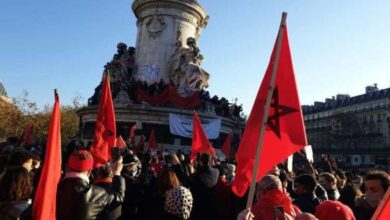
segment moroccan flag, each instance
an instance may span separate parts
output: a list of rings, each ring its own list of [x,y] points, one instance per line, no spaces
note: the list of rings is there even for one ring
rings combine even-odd
[[[389,220],[390,218],[390,188],[389,188],[382,199],[382,200],[378,206],[371,220]]]
[[[121,136],[120,136],[116,138],[116,145],[114,146],[119,147],[121,148],[126,147],[126,143],[125,142]]]
[[[148,144],[149,149],[155,149],[157,148],[157,144],[155,134],[155,132],[153,128],[149,137]]]
[[[32,215],[33,219],[37,220],[56,219],[56,202],[57,186],[59,182],[61,175],[61,145],[60,122],[60,106],[58,94],[55,91],[55,103],[54,105],[48,132],[48,139],[46,144],[46,148],[45,159],[43,165],[42,172],[34,199],[32,211]]]
[[[191,161],[195,161],[197,153],[207,153],[213,155],[215,154],[215,150],[211,145],[202,126],[199,118],[197,113],[195,112],[194,111],[193,120],[193,128],[192,143],[191,156],[190,154]]]
[[[110,156],[110,148],[116,145],[116,136],[115,113],[110,88],[110,78],[107,72],[104,77],[102,89],[99,101],[99,105],[96,122],[94,134],[94,141],[91,147],[91,153],[94,158],[94,167],[98,164],[105,164],[109,160]]]
[[[224,154],[226,158],[226,160],[229,160],[230,159],[230,155],[232,140],[233,135],[231,132],[226,138],[221,150]]]
[[[26,144],[33,144],[35,142],[34,131],[34,127],[31,123],[31,125],[27,127],[23,133],[22,138],[22,142]]]
[[[243,196],[251,182],[254,166],[258,166],[257,182],[273,167],[279,163],[283,162],[287,157],[307,145],[306,137],[302,114],[294,74],[287,33],[287,25],[278,34],[282,34],[281,39],[279,63],[276,61],[277,39],[272,53],[269,64],[258,92],[236,155],[237,164],[236,175],[232,188],[235,194],[239,196]],[[255,164],[256,151],[258,146],[267,96],[271,91],[272,97],[270,108],[266,122],[264,126],[266,126],[261,151],[259,164]],[[270,91],[272,73],[275,61],[277,69],[274,90]]]

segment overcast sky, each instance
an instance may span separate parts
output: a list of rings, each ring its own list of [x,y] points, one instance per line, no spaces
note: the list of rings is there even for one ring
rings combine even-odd
[[[339,93],[354,95],[363,94],[365,86],[375,83],[381,88],[390,88],[390,0],[315,0],[226,0],[222,1],[210,0],[199,0],[210,17],[208,26],[203,30],[199,44],[200,49],[205,58],[203,66],[211,75],[209,91],[213,95],[223,96],[231,101],[237,97],[239,103],[243,103],[245,111],[248,115],[268,63],[273,44],[275,40],[282,12],[288,12],[287,22],[295,72],[301,104],[311,104],[316,100],[323,100]],[[131,8],[132,0],[66,0],[41,0],[37,1],[17,0],[2,0],[0,4],[0,78],[11,97],[21,96],[23,90],[27,90],[31,99],[42,106],[53,102],[53,89],[58,88],[62,103],[70,104],[73,97],[81,95],[85,104],[100,80],[104,64],[110,60],[116,51],[116,43],[122,42],[134,47],[136,38],[136,21]]]

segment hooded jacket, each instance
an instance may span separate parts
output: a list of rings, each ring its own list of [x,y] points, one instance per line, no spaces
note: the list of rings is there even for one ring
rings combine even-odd
[[[275,189],[274,189],[265,193],[265,195],[260,198],[256,203],[252,209],[252,211],[255,217],[254,220],[271,219],[269,220],[274,219],[274,208],[278,206],[282,206],[287,219],[294,219],[297,214],[301,212],[298,207],[293,204],[292,205],[292,201],[288,196],[288,195],[279,190]]]

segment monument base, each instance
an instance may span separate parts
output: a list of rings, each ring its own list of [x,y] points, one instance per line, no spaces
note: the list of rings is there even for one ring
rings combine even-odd
[[[169,113],[173,113],[185,116],[192,117],[194,112],[190,110],[183,110],[175,108],[149,106],[142,104],[132,104],[125,106],[115,106],[117,133],[118,137],[120,134],[124,140],[128,139],[130,135],[130,129],[135,124],[137,125],[137,129],[135,133],[137,140],[143,135],[145,136],[145,142],[147,142],[151,132],[154,128],[157,141],[159,147],[163,146],[164,150],[174,152],[179,149],[183,150],[185,152],[189,152],[191,148],[192,139],[171,134],[169,124]],[[221,147],[228,134],[233,133],[233,139],[236,144],[233,143],[233,147],[237,144],[245,126],[244,121],[240,120],[235,120],[219,116],[212,112],[208,113],[199,112],[199,117],[203,120],[221,118],[221,130],[218,138],[210,141],[217,150]],[[80,137],[86,143],[93,140],[93,135],[95,127],[98,106],[89,106],[81,109],[77,112],[80,119]]]

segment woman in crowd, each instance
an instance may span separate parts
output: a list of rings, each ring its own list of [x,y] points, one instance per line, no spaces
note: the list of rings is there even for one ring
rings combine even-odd
[[[160,192],[164,195],[165,199],[164,200],[164,208],[163,212],[166,219],[182,220],[189,219],[191,213],[193,201],[192,195],[190,191],[186,188],[180,185],[180,182],[177,177],[175,172],[170,169],[164,169],[159,177],[158,183]]]
[[[33,189],[31,179],[29,172],[23,167],[9,167],[0,182],[0,219],[5,220],[13,219],[11,220],[20,219],[24,211],[30,206],[31,202],[31,194]]]

